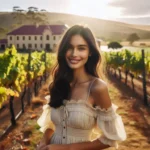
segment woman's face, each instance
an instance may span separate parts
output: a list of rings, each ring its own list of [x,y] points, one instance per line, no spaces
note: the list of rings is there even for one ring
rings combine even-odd
[[[65,56],[66,60],[66,61],[68,65],[71,69],[77,69],[83,67],[84,67],[84,66],[88,60],[89,54],[90,52],[89,47],[87,43],[83,38],[83,37],[79,35],[76,35],[72,36],[72,37],[70,41],[69,47],[67,51]]]

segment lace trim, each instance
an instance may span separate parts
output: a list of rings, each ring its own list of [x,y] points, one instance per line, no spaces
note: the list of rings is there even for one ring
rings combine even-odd
[[[92,109],[96,111],[109,112],[110,112],[117,109],[118,107],[118,106],[112,103],[112,104],[109,108],[105,109],[107,108],[101,108],[100,106],[96,106],[95,109],[92,105],[92,104],[87,101],[81,99],[79,100],[73,100],[75,99],[70,100],[64,99],[63,102],[64,105],[71,104],[85,104],[91,108]]]
[[[112,103],[112,104],[109,108],[105,109],[107,108],[101,108],[100,106],[96,106],[95,109],[92,105],[92,104],[85,100],[80,99],[78,100],[71,99],[71,100],[64,99],[63,102],[64,105],[71,104],[85,104],[95,111],[108,112],[110,112],[114,110],[115,112],[118,108],[118,106]],[[50,102],[50,95],[46,95],[48,96],[45,96],[45,99],[48,101],[46,102]],[[64,106],[60,106],[60,108],[62,107]]]

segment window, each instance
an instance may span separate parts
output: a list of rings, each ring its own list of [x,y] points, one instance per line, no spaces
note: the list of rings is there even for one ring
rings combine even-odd
[[[37,40],[37,36],[35,36],[35,40]]]
[[[10,40],[12,40],[12,36],[10,36]]]
[[[53,36],[53,40],[57,39],[55,38],[57,37]]]
[[[43,39],[41,35],[40,39],[42,40]]]
[[[49,40],[49,35],[48,36],[47,34],[46,39]]]
[[[19,44],[17,44],[17,49],[19,49]]]
[[[17,36],[17,40],[19,40],[19,36]]]
[[[50,48],[50,44],[46,44],[45,47],[46,50],[49,50]]]
[[[35,44],[35,48],[37,48],[37,44]]]
[[[40,47],[43,48],[43,46],[44,45],[40,44]]]
[[[29,36],[29,40],[31,40],[31,36]]]
[[[23,45],[23,49],[25,49],[26,48],[24,43]]]
[[[32,44],[28,44],[28,48],[32,48]]]
[[[23,36],[23,40],[25,40],[25,36]]]

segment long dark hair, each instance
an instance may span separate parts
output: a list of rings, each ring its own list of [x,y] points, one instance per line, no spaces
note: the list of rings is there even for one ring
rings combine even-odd
[[[99,77],[98,72],[98,67],[100,66],[102,59],[99,50],[98,45],[93,34],[89,28],[85,26],[81,25],[75,25],[73,26],[67,30],[62,39],[57,49],[57,62],[53,69],[52,73],[53,77],[53,80],[49,87],[50,95],[51,95],[51,99],[49,103],[50,106],[56,108],[62,105],[63,105],[63,101],[64,99],[68,99],[69,97],[70,89],[71,91],[70,83],[73,79],[73,71],[68,65],[65,58],[66,51],[68,50],[68,47],[70,43],[71,37],[75,35],[79,35],[83,37],[83,38],[88,44],[91,55],[85,65],[85,69],[87,73],[93,76],[98,77]]]

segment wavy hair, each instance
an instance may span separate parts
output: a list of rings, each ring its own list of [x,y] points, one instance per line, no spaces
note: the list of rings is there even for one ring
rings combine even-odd
[[[68,100],[70,91],[71,91],[70,83],[73,79],[73,71],[68,65],[65,58],[66,53],[68,49],[68,47],[70,43],[71,37],[75,35],[79,35],[83,37],[83,38],[88,44],[91,55],[88,59],[87,63],[85,65],[85,69],[87,73],[93,76],[98,77],[99,77],[98,70],[102,61],[102,60],[98,45],[94,36],[92,32],[87,26],[79,25],[74,25],[66,31],[57,48],[57,62],[53,68],[52,73],[53,78],[52,82],[49,87],[50,95],[51,95],[51,99],[49,103],[50,106],[56,108],[61,106],[62,104],[63,106],[63,101],[64,99]]]

